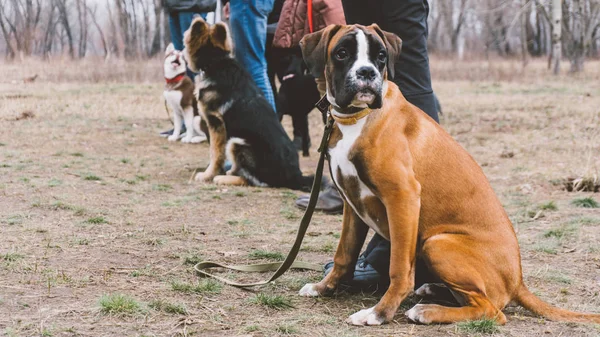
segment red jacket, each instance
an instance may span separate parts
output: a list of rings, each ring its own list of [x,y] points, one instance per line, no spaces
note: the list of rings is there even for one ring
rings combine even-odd
[[[305,35],[310,33],[307,13],[307,0],[285,0],[273,42],[273,46],[279,48],[289,48],[298,46],[299,42]],[[313,11],[313,32],[320,30],[331,24],[345,24],[345,20],[341,0],[312,0]]]

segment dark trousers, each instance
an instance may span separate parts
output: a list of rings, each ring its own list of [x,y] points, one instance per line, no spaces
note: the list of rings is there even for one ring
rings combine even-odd
[[[392,81],[396,83],[407,100],[424,111],[437,122],[439,121],[434,97],[431,82],[427,49],[427,37],[428,33],[427,20],[429,9],[427,0],[342,0],[345,17],[348,24],[370,25],[376,23],[384,30],[395,34],[401,38],[403,43],[399,59],[395,65],[395,75]],[[373,266],[383,277],[389,276],[390,254],[390,242],[376,233],[364,252],[367,262]]]

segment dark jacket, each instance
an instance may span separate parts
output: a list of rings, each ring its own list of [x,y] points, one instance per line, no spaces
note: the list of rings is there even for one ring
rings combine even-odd
[[[163,5],[165,11],[169,13],[178,12],[188,12],[203,13],[213,11],[216,9],[216,0],[164,0]]]

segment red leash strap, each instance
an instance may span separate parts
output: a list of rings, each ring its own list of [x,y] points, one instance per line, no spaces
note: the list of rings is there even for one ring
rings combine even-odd
[[[313,3],[312,0],[307,0],[307,13],[309,28],[309,32],[312,33],[314,32],[313,23],[313,11],[312,7]]]

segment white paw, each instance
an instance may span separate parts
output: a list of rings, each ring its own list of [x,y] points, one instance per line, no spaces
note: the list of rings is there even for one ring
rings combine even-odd
[[[349,317],[346,321],[346,323],[359,326],[370,325],[380,325],[384,323],[384,319],[379,317],[374,311],[374,307],[370,308],[361,310],[355,313]]]
[[[418,304],[409,310],[405,312],[406,317],[412,321],[418,323],[425,324],[429,324],[432,322],[431,321],[425,318],[426,305],[422,304]]]
[[[196,136],[190,139],[190,143],[201,143],[207,140],[207,138],[202,136]]]
[[[299,291],[299,295],[305,297],[318,297],[319,295],[318,291],[316,289],[316,285],[313,283],[308,283]]]
[[[427,284],[424,284],[419,288],[415,291],[415,294],[422,297],[431,297],[435,296],[434,287],[429,284],[425,283]]]
[[[174,142],[172,141],[177,141],[179,137],[179,136],[174,134],[172,136],[171,134],[168,138],[167,137],[168,141]]]
[[[196,174],[195,179],[197,181],[207,182],[211,182],[213,180],[214,176],[214,175],[209,172],[200,172]]]

